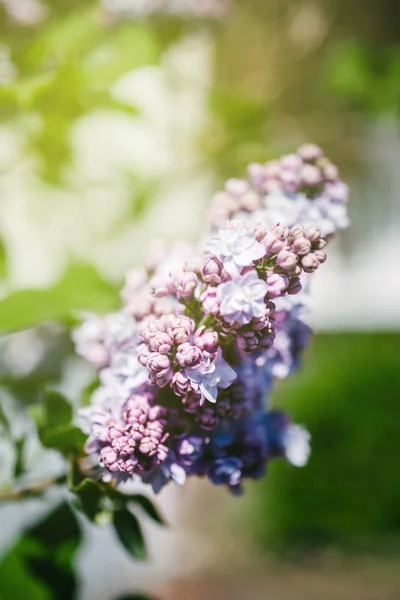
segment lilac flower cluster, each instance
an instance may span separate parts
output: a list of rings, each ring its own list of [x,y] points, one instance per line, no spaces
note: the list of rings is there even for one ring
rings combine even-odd
[[[261,224],[268,228],[278,223],[290,227],[296,224],[318,227],[324,237],[332,235],[338,230],[347,228],[349,224],[346,206],[348,199],[348,186],[340,180],[338,169],[324,154],[320,148],[313,144],[307,144],[300,147],[296,153],[283,156],[278,160],[270,161],[264,164],[253,163],[248,166],[248,180],[232,179],[227,182],[223,191],[216,194],[213,199],[211,219],[215,227],[231,218],[246,218]]]
[[[301,427],[292,423],[286,414],[268,410],[269,396],[274,380],[286,377],[297,367],[302,349],[308,344],[310,330],[302,318],[309,304],[309,277],[325,261],[324,216],[309,212],[297,223],[292,222],[292,215],[305,202],[313,203],[324,196],[326,203],[346,207],[338,191],[345,185],[338,181],[337,171],[315,146],[308,145],[277,163],[273,178],[280,189],[284,204],[290,201],[294,206],[285,218],[265,225],[276,218],[266,203],[261,209],[261,189],[266,201],[270,195],[267,183],[272,177],[270,165],[252,169],[252,185],[230,180],[224,193],[248,198],[225,216],[236,217],[213,228],[202,253],[173,251],[153,256],[145,269],[129,272],[123,293],[124,307],[120,312],[103,318],[90,315],[73,336],[77,351],[98,370],[100,383],[89,406],[80,412],[81,427],[88,435],[86,450],[104,478],[123,482],[136,475],[159,491],[170,479],[182,485],[188,476],[205,476],[217,485],[226,485],[233,493],[240,493],[244,479],[262,477],[271,458],[284,457],[297,467],[305,464],[309,453],[309,434]],[[288,169],[297,174],[297,188],[289,187],[289,178],[281,174]]]

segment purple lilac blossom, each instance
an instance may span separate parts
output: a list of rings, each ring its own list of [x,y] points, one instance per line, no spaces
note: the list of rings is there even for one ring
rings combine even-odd
[[[249,167],[249,180],[230,179],[214,201],[212,231],[203,257],[193,245],[177,244],[168,251],[158,243],[146,261],[145,268],[129,272],[123,294],[124,310],[104,317],[90,316],[73,334],[76,350],[98,370],[101,386],[94,392],[90,406],[80,411],[78,424],[88,436],[86,451],[93,461],[92,473],[117,483],[138,477],[157,492],[171,480],[182,486],[188,476],[206,476],[214,485],[225,485],[234,494],[241,493],[244,480],[263,476],[270,460],[281,457],[298,467],[306,464],[310,450],[310,435],[304,428],[293,423],[287,414],[270,409],[274,381],[288,376],[300,365],[300,357],[310,338],[307,316],[310,306],[310,275],[326,260],[324,235],[330,236],[347,225],[347,187],[339,178],[338,170],[317,146],[310,144],[267,164],[254,164]]]

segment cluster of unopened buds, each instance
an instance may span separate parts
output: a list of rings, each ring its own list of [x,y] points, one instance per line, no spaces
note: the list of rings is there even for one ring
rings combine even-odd
[[[258,184],[260,199],[262,184],[264,208],[261,212],[259,205],[229,214],[235,218],[213,227],[202,251],[172,252],[145,268],[129,272],[123,293],[124,307],[120,312],[103,318],[91,315],[74,334],[77,351],[98,370],[100,383],[88,407],[80,411],[81,426],[88,435],[86,451],[92,458],[93,474],[121,482],[137,476],[157,490],[171,479],[182,485],[188,476],[205,476],[215,484],[226,484],[234,494],[240,492],[243,479],[262,477],[270,459],[284,456],[294,465],[304,465],[309,455],[309,433],[283,413],[269,409],[270,390],[275,379],[286,377],[296,368],[301,351],[308,342],[310,330],[302,318],[309,292],[308,277],[327,259],[324,250],[326,243],[312,210],[297,223],[291,223],[291,214],[267,227],[269,190],[260,174]],[[302,173],[296,193],[289,200],[295,205],[303,200],[304,190],[309,190],[308,202],[317,202],[320,193],[327,194],[323,171],[332,185],[340,185],[337,171],[317,147],[308,145],[278,163],[283,170],[288,165]],[[327,203],[344,205],[344,199],[333,194],[325,196]],[[250,195],[249,189],[242,183],[242,192]],[[232,179],[227,185],[227,191],[233,187]]]

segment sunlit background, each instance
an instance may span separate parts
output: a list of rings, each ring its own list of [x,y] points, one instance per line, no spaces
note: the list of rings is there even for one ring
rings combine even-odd
[[[310,140],[322,146],[351,187],[351,228],[330,246],[327,267],[315,277],[312,321],[317,333],[300,372],[275,390],[275,406],[286,406],[312,432],[313,452],[309,465],[298,471],[284,462],[273,464],[265,481],[248,486],[244,498],[232,498],[223,490],[201,482],[163,492],[158,501],[170,524],[168,531],[148,526],[152,559],[147,565],[138,567],[113,543],[111,531],[86,527],[86,544],[79,558],[80,600],[108,600],[138,587],[158,594],[161,600],[244,600],[337,600],[398,600],[400,593],[400,475],[398,442],[400,431],[400,201],[400,3],[394,0],[241,0],[219,3],[215,12],[209,0],[195,10],[196,2],[176,2],[172,15],[165,10],[143,13],[143,0],[106,1],[60,0],[0,0],[0,332],[0,488],[6,487],[15,467],[12,445],[21,453],[19,477],[28,469],[30,480],[58,470],[57,457],[42,455],[30,432],[29,407],[44,382],[56,384],[77,403],[92,374],[74,354],[67,332],[81,309],[103,312],[117,308],[125,269],[141,261],[152,238],[196,240],[204,231],[210,196],[230,177],[243,176],[248,163],[270,159]],[[44,506],[40,501],[0,505],[0,552]]]

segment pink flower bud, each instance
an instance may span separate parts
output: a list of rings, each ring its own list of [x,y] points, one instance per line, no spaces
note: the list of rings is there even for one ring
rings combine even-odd
[[[334,164],[327,160],[326,162],[321,165],[320,164],[322,171],[323,176],[326,181],[332,182],[336,181],[339,177],[339,170]]]
[[[205,314],[218,314],[220,306],[220,301],[219,296],[217,292],[217,288],[213,287],[208,287],[203,293],[200,298],[202,305],[203,310]]]
[[[255,191],[249,191],[241,196],[240,201],[240,209],[249,212],[253,212],[260,208],[260,197]]]
[[[313,226],[311,226],[304,229],[304,237],[311,241],[313,243],[317,242],[321,237],[321,233],[319,229]]]
[[[307,164],[302,167],[300,174],[302,185],[309,187],[313,187],[321,183],[322,179],[321,173],[318,167],[313,165]]]
[[[295,224],[290,230],[290,234],[293,239],[295,239],[299,237],[302,237],[304,233],[304,228],[302,225],[298,224]]]
[[[216,352],[219,338],[217,332],[210,330],[206,330],[204,326],[202,326],[196,331],[194,339],[194,343],[199,349],[208,353],[212,353]]]
[[[281,173],[281,169],[280,162],[277,160],[272,160],[265,163],[264,172],[265,170],[266,177],[271,178],[277,179],[280,177]]]
[[[341,203],[347,203],[349,194],[349,189],[347,185],[340,181],[332,183],[328,183],[325,187],[325,192],[334,202]]]
[[[297,237],[293,243],[293,248],[298,255],[302,256],[308,254],[311,250],[311,242],[307,239],[304,237],[299,237],[301,236]]]
[[[174,391],[176,395],[180,396],[184,396],[191,390],[191,386],[190,381],[183,371],[178,371],[173,375],[172,382],[172,386]]]
[[[285,241],[288,239],[290,232],[289,228],[283,225],[278,224],[273,227],[271,231],[280,239]]]
[[[294,269],[297,264],[298,259],[296,255],[288,250],[282,249],[278,254],[276,258],[276,262],[278,266],[280,266],[283,270],[288,271]]]
[[[222,263],[215,257],[211,257],[206,259],[205,263],[202,270],[202,278],[204,282],[209,283],[213,283],[217,284],[221,283],[222,279],[223,267]]]
[[[168,334],[163,332],[158,332],[149,339],[149,348],[151,352],[157,352],[161,354],[168,354],[173,346],[173,342]]]
[[[280,178],[282,185],[285,190],[291,191],[295,192],[298,188],[300,183],[300,177],[298,173],[294,171],[288,170],[282,170]]]
[[[179,345],[177,350],[176,357],[177,362],[183,367],[192,367],[199,363],[202,359],[202,352],[198,347],[186,342],[186,343]]]
[[[301,290],[302,289],[302,285],[299,277],[291,277],[289,285],[287,289],[287,293],[290,295],[294,295],[298,294]]]
[[[190,337],[195,331],[195,322],[190,318],[182,315],[174,319],[173,325],[168,328],[168,332],[173,341],[178,344],[182,344],[188,342]]]
[[[176,289],[179,295],[184,298],[187,299],[191,297],[199,282],[197,275],[191,271],[187,271],[180,275],[177,279]]]
[[[150,284],[154,295],[158,298],[162,298],[171,295],[175,292],[175,280],[170,276],[165,278],[155,277],[151,280]]]
[[[153,352],[149,356],[147,362],[147,366],[151,372],[152,376],[152,380],[158,385],[162,387],[168,383],[172,379],[172,374],[170,362],[169,358],[165,355]]]
[[[289,284],[289,279],[285,275],[281,275],[277,273],[271,273],[267,275],[268,296],[271,298],[276,298],[284,295]]]
[[[323,152],[321,148],[314,144],[309,143],[303,145],[298,149],[297,153],[303,161],[308,162],[312,162],[323,156]]]
[[[262,164],[258,163],[251,163],[248,167],[248,172],[251,184],[254,188],[259,190],[262,189],[263,184],[266,178],[265,168]]]
[[[147,366],[148,359],[150,355],[150,351],[147,346],[146,344],[140,344],[138,347],[138,362],[143,366]]]
[[[302,165],[302,162],[299,156],[295,154],[287,154],[289,155],[282,156],[280,159],[280,165],[283,170],[290,170],[295,171],[299,170]]]
[[[238,179],[234,179],[232,178],[227,181],[225,185],[225,191],[234,196],[239,197],[245,194],[249,189],[249,185],[246,180]]]
[[[260,223],[256,223],[254,226],[254,230],[256,238],[256,239],[258,242],[262,242],[264,239],[267,233],[267,231],[265,227],[261,224]]]
[[[306,273],[311,273],[315,271],[319,266],[319,261],[317,257],[312,253],[310,253],[302,258],[301,260],[301,264],[303,268]]]
[[[320,264],[325,262],[327,258],[326,254],[324,251],[320,250],[316,250],[313,254],[318,260]]]
[[[266,250],[268,254],[276,254],[283,249],[286,245],[286,241],[278,238],[272,231],[268,231],[264,239],[265,247],[266,245]]]
[[[270,178],[272,179],[268,179],[263,183],[262,190],[263,192],[267,194],[271,193],[276,192],[282,189],[282,184],[280,180],[281,179],[274,178]]]

